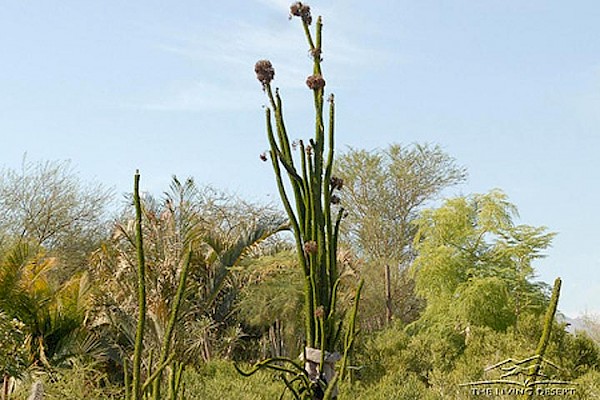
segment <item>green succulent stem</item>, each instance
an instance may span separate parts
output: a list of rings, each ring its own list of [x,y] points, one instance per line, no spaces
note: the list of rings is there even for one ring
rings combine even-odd
[[[313,51],[314,51],[315,47],[310,30],[310,28],[307,22],[303,20],[302,23],[305,35],[309,44],[310,50]]]
[[[358,313],[358,307],[360,299],[361,292],[365,281],[361,279],[358,286],[356,293],[354,302],[352,312],[350,316],[348,327],[345,339],[344,353],[342,359],[340,371],[340,379],[343,379],[345,375],[347,369],[347,365],[350,353],[357,335],[356,325],[356,321]]]
[[[164,362],[158,365],[146,380],[142,386],[141,384],[141,393],[145,394],[152,383],[156,381],[157,378],[163,371],[173,360],[175,358],[175,354],[173,352]],[[144,394],[143,398],[147,398]]]
[[[140,375],[141,377],[141,356],[143,348],[143,337],[145,326],[146,312],[146,288],[145,284],[146,268],[144,255],[142,231],[142,210],[139,192],[139,188],[140,174],[137,170],[134,179],[134,191],[133,196],[136,216],[135,221],[137,260],[138,298],[138,317],[135,340],[134,350],[132,378],[132,387],[131,394],[133,400],[141,400],[142,396]]]
[[[264,79],[265,73],[259,77],[269,101],[266,111],[266,130],[270,148],[269,153],[280,197],[289,219],[296,244],[297,257],[304,274],[305,324],[305,358],[307,348],[321,349],[320,367],[322,372],[327,353],[333,353],[340,344],[344,347],[343,369],[347,361],[348,353],[356,335],[356,322],[362,282],[358,286],[345,340],[340,339],[344,318],[336,311],[338,291],[341,280],[337,264],[337,245],[340,225],[344,212],[341,206],[334,217],[334,191],[342,187],[332,186],[332,175],[334,159],[334,136],[335,104],[333,95],[329,96],[328,119],[325,119],[324,83],[321,65],[322,41],[322,17],[317,17],[314,38],[309,25],[310,18],[302,15],[302,24],[313,61],[312,75],[306,81],[312,92],[314,111],[314,136],[306,142],[301,140],[297,143],[291,144],[285,124],[283,113],[283,103],[278,90],[273,90],[269,79]],[[286,373],[296,373],[296,378],[289,380],[283,376],[286,387],[298,398],[298,393],[302,392],[302,399],[314,398],[315,382],[330,398],[335,391],[331,384],[314,377],[308,377],[308,372],[289,359],[271,358],[255,365],[250,372],[242,374],[248,375],[264,368]],[[300,383],[304,389],[297,391],[292,387]],[[292,151],[299,147],[300,155],[295,157]],[[335,378],[335,383],[339,378],[339,373]]]
[[[173,362],[171,369],[171,372],[169,382],[169,397],[168,395],[169,400],[176,400],[179,396],[182,391],[182,376],[184,369],[184,364],[182,363]]]
[[[124,359],[123,362],[124,381],[125,389],[125,400],[129,400],[131,397],[131,390],[129,372],[129,367],[128,367],[126,359]]]
[[[560,278],[556,278],[554,282],[552,294],[550,300],[550,302],[545,314],[543,331],[536,350],[536,362],[531,368],[529,374],[531,377],[532,382],[535,382],[540,372],[546,350],[550,341],[552,327],[557,309],[561,286],[562,282]],[[534,389],[525,396],[525,399],[532,399],[534,396]]]

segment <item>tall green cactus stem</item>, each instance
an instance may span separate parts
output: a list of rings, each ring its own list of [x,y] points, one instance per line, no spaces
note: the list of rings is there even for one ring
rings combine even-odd
[[[167,359],[162,364],[158,365],[153,369],[151,365],[148,369],[148,373],[152,372],[143,384],[141,388],[141,391],[143,395],[143,399],[146,399],[150,397],[149,391],[153,383],[157,378],[159,374],[162,374],[163,370],[172,363],[175,357],[176,353],[171,353]]]
[[[135,222],[137,260],[138,296],[138,318],[135,341],[133,363],[131,396],[133,400],[142,400],[141,381],[141,358],[143,346],[143,337],[145,326],[146,312],[146,292],[145,281],[146,269],[144,256],[142,232],[142,213],[141,202],[139,192],[139,188],[140,174],[137,170],[134,179],[134,191],[133,196],[136,216]]]
[[[123,361],[124,382],[125,388],[125,400],[130,400],[131,398],[131,390],[130,381],[127,362],[127,358],[126,357]]]
[[[147,314],[145,277],[146,273],[146,268],[143,244],[142,219],[143,213],[139,190],[139,184],[140,178],[139,171],[135,171],[133,199],[135,210],[135,242],[137,254],[138,302],[139,309],[135,340],[131,383],[128,370],[127,361],[124,359],[125,400],[140,400],[150,398],[151,393],[153,400],[161,399],[161,390],[162,376],[164,369],[172,363],[174,370],[172,380],[175,384],[170,384],[169,398],[177,398],[181,385],[181,376],[184,368],[183,364],[179,365],[173,362],[175,355],[171,350],[171,346],[174,330],[184,296],[189,268],[192,256],[192,245],[188,250],[183,261],[176,293],[163,339],[158,360],[154,366],[154,353],[151,349],[147,361],[147,371],[149,375],[143,383],[141,378],[143,339]]]
[[[313,36],[310,26],[312,21],[310,7],[297,1],[290,7],[291,15],[300,17],[313,62],[312,73],[305,82],[313,94],[315,116],[315,135],[306,142],[302,140],[291,144],[284,121],[282,100],[278,89],[272,89],[271,82],[275,73],[271,63],[266,60],[257,61],[255,71],[270,102],[265,111],[267,136],[270,148],[269,153],[280,197],[288,217],[295,238],[298,261],[304,275],[305,319],[305,374],[331,397],[335,397],[336,389],[328,386],[327,378],[315,377],[314,365],[318,363],[318,371],[331,370],[331,363],[338,355],[332,355],[341,341],[342,315],[336,310],[337,292],[341,279],[337,264],[337,246],[340,224],[344,214],[343,207],[332,207],[340,203],[336,191],[342,189],[343,181],[333,176],[335,103],[333,94],[329,96],[328,119],[325,119],[324,80],[321,67],[322,41],[322,19],[318,16]],[[356,334],[355,325],[357,308],[362,284],[359,284],[347,336],[344,342],[344,366]],[[257,368],[277,369],[270,361],[265,364],[257,364]],[[293,382],[305,382],[299,375],[296,380],[284,381],[290,390]],[[300,150],[299,157],[294,157],[292,150]],[[308,348],[313,359],[307,361]],[[314,360],[320,354],[320,363]],[[314,390],[309,387],[304,393]]]
[[[356,295],[353,308],[345,338],[344,353],[342,360],[342,365],[340,375],[340,379],[343,379],[346,373],[346,369],[351,350],[353,346],[356,336],[356,320],[358,312],[358,307],[360,296],[364,281],[361,281],[359,284]]]
[[[305,325],[307,346],[325,351],[334,351],[338,316],[335,312],[338,275],[336,255],[337,251],[337,236],[343,212],[341,208],[333,221],[331,207],[333,192],[337,187],[331,185],[334,151],[334,99],[332,94],[329,98],[329,113],[327,141],[324,116],[324,90],[325,82],[321,74],[321,42],[322,20],[320,16],[316,23],[316,40],[314,40],[309,25],[310,19],[302,18],[302,22],[313,59],[313,75],[308,77],[307,84],[313,92],[315,115],[315,136],[307,143],[300,141],[300,172],[296,167],[290,142],[284,122],[282,101],[278,90],[273,90],[269,79],[260,79],[271,106],[266,108],[266,120],[267,134],[270,146],[270,155],[280,196],[291,223],[295,238],[299,263],[304,270],[305,290]],[[295,208],[287,193],[282,171],[285,170],[294,198]],[[266,61],[260,61],[257,65],[257,74],[259,74],[259,64]],[[325,154],[326,144],[329,150]]]
[[[534,383],[540,371],[545,353],[550,340],[552,326],[557,309],[561,286],[561,279],[556,277],[554,284],[549,306],[546,312],[544,322],[543,332],[537,347],[536,352],[537,359],[535,365],[532,366],[529,374]],[[534,390],[530,390],[525,398],[531,400],[534,396]]]
[[[169,380],[169,389],[168,400],[177,400],[179,397],[179,393],[182,392],[182,376],[184,369],[184,363],[173,362],[171,369]]]

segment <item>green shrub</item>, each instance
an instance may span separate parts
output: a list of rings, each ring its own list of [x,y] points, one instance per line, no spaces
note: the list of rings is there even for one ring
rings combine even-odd
[[[106,375],[88,366],[75,364],[72,368],[58,370],[50,374],[45,374],[37,376],[33,374],[29,377],[18,384],[17,389],[12,398],[16,400],[24,400],[28,398],[30,389],[33,382],[39,380],[43,383],[45,400],[81,400],[84,393],[86,400],[119,400],[123,398],[124,392],[123,388],[110,383]]]
[[[244,377],[237,372],[234,368],[233,363],[222,361],[215,361],[207,364],[198,370],[189,369],[184,372],[185,399],[222,400],[223,398],[241,400],[269,400],[278,399],[282,391],[282,387],[281,382],[276,375],[266,371],[262,371],[249,377]]]
[[[576,399],[587,400],[600,399],[600,371],[594,370],[589,372],[577,379],[573,382],[577,384],[576,389]]]
[[[341,385],[340,398],[346,399],[367,400],[386,400],[390,399],[399,400],[436,400],[440,398],[432,392],[428,392],[426,385],[418,379],[419,378],[412,374],[407,375],[403,373],[394,374],[392,373],[387,375],[376,384],[372,385],[351,385],[349,384]]]
[[[28,352],[25,343],[25,335],[23,331],[24,325],[18,320],[9,318],[4,312],[0,311],[0,376],[7,375],[13,377],[20,377],[24,371],[28,364]]]

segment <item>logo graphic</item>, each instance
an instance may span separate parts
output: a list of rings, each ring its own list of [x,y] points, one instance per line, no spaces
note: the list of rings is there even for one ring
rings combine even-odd
[[[515,360],[511,358],[488,367],[483,371],[487,374],[494,375],[494,379],[471,382],[461,384],[462,387],[471,387],[470,392],[475,395],[521,395],[534,394],[544,396],[552,396],[573,395],[577,390],[573,387],[576,383],[560,380],[555,378],[556,374],[562,370],[554,363],[537,355],[521,360]]]

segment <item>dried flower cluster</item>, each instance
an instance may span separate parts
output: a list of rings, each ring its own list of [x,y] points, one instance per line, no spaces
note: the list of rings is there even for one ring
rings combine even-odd
[[[290,15],[299,17],[309,26],[312,22],[312,18],[310,10],[310,6],[307,5],[300,2],[294,2],[290,7]]]
[[[344,183],[343,179],[338,177],[332,176],[330,182],[330,184],[333,190],[341,190],[343,187]]]
[[[306,155],[310,157],[311,155],[312,157],[312,150],[313,150],[311,145],[307,145],[305,148]]]
[[[330,199],[331,204],[338,205],[341,201],[340,197],[336,195],[332,195]]]
[[[255,71],[257,78],[261,83],[263,87],[269,84],[273,80],[275,73],[275,71],[270,61],[268,60],[258,60],[255,65]]]
[[[312,90],[316,90],[321,89],[325,87],[325,82],[324,78],[320,75],[312,75],[307,78],[306,83],[308,87]]]
[[[317,253],[318,249],[318,246],[316,242],[314,241],[309,241],[304,243],[304,252],[307,254],[313,254]]]

